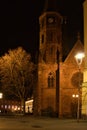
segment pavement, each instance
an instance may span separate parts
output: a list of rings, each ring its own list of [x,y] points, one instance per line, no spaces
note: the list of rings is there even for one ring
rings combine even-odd
[[[72,119],[62,119],[54,118],[42,117],[24,116],[17,116],[13,117],[0,117],[0,130],[87,130],[87,120],[79,120],[79,122],[76,121],[78,120]]]

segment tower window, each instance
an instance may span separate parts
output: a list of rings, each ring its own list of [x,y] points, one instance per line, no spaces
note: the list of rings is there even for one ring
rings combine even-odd
[[[54,78],[52,74],[53,73],[49,73],[48,78],[48,87],[51,88],[54,86]]]
[[[53,41],[53,32],[49,32],[48,35],[48,41],[51,42]]]
[[[41,23],[43,29],[44,25],[44,18],[42,21],[42,25]]]
[[[53,52],[53,47],[51,47],[50,50],[50,54],[54,53]]]
[[[42,35],[42,43],[44,43],[44,35]]]

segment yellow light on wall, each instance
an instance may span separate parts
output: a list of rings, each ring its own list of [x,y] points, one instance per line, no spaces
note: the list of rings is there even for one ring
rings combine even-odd
[[[3,97],[3,93],[0,93],[0,99],[4,98]]]

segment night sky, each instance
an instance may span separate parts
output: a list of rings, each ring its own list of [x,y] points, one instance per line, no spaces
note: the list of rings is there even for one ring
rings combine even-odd
[[[17,48],[17,47],[21,46],[28,52],[32,54],[35,53],[38,48],[39,38],[39,23],[38,19],[42,11],[43,11],[45,0],[2,0],[2,2],[0,2],[0,23],[1,21],[0,28],[1,33],[0,36],[0,56],[4,55],[4,53],[8,52],[9,49]],[[83,0],[57,0],[58,7],[60,15],[67,16],[67,27],[69,34],[70,34],[69,39],[70,40],[68,44],[72,44],[69,46],[73,46],[74,42],[75,43],[78,30],[81,34],[81,39],[83,42],[83,4]]]

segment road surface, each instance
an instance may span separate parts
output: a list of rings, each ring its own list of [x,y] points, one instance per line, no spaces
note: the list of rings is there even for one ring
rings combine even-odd
[[[42,117],[36,117],[20,116],[17,116],[13,117],[0,117],[0,130],[87,130],[87,120],[80,120],[78,124],[77,120],[67,119],[50,118]]]

